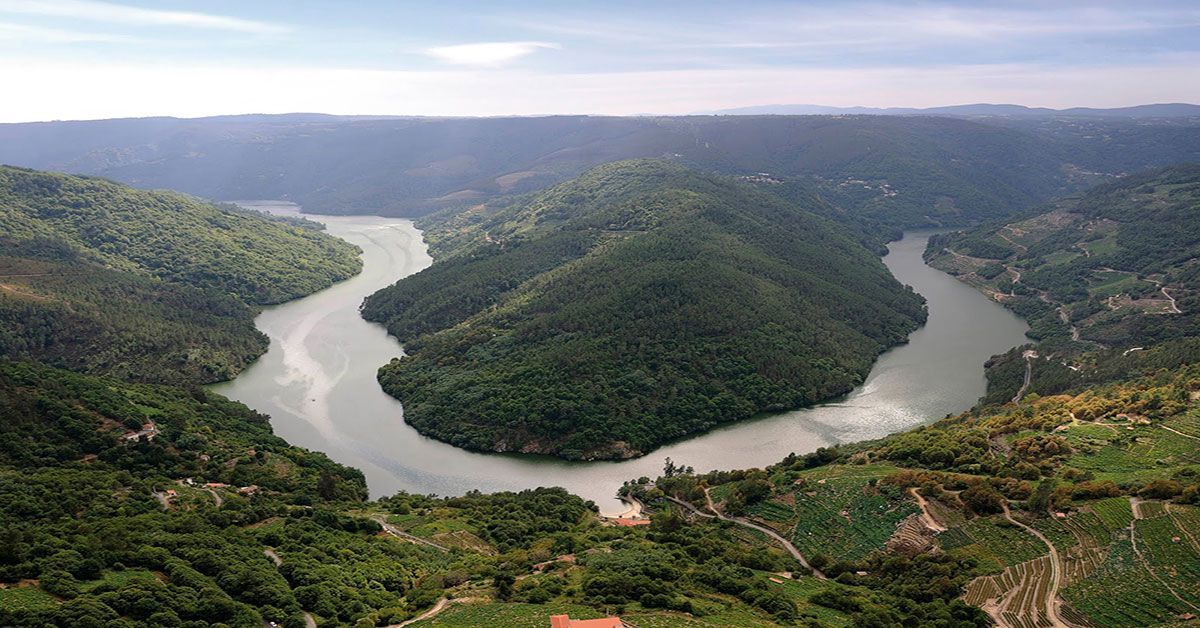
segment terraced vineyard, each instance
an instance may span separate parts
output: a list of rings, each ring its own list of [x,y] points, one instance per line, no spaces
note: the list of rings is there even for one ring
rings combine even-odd
[[[974,557],[980,564],[979,569],[982,573],[998,573],[1010,567],[1038,558],[1046,553],[1045,545],[1038,539],[998,517],[992,517],[973,520],[962,526],[950,530],[940,536],[939,541],[943,548],[955,554]],[[949,548],[942,538],[957,531],[969,539],[968,543]],[[962,537],[956,534],[950,542],[954,544],[961,543]]]
[[[868,472],[861,474],[836,475],[810,479],[794,496],[795,502],[791,522],[791,539],[800,551],[809,555],[823,554],[835,559],[855,560],[863,558],[872,551],[883,549],[902,521],[920,510],[900,489],[891,486],[875,485],[872,481],[878,474]],[[776,502],[762,511],[764,522],[778,524],[785,514],[780,503]]]
[[[1059,551],[1062,573],[1060,615],[1073,625],[1098,627],[1155,625],[1179,620],[1190,613],[1200,615],[1200,548],[1195,531],[1200,523],[1200,509],[1149,500],[1133,502],[1126,496],[1099,500],[1066,517],[1040,519],[1032,523]],[[974,579],[965,590],[963,600],[987,610],[1002,625],[1030,628],[1052,625],[1046,616],[1046,597],[1051,584],[1050,557],[1046,555],[1008,565],[1001,571]],[[938,536],[938,543],[945,551],[977,557],[981,573],[1035,550],[990,520],[976,520],[965,526],[954,528]]]
[[[1165,506],[1162,501],[1152,500],[1147,501],[1143,500],[1136,503],[1135,512],[1136,519],[1151,519],[1166,516],[1167,512]]]
[[[1174,597],[1154,576],[1136,556],[1131,541],[1121,538],[1110,546],[1106,560],[1094,573],[1062,589],[1063,598],[1077,611],[1089,618],[1092,624],[1102,627],[1119,627],[1157,625],[1174,621],[1180,616],[1195,612],[1188,605]]]
[[[991,613],[997,613],[1009,625],[1022,628],[1033,628],[1053,625],[1047,615],[1047,602],[1052,580],[1052,564],[1049,556],[1044,556],[1009,567],[997,575],[978,578],[969,584],[963,598],[971,604],[983,607]]]
[[[1096,502],[1090,506],[1093,511],[1107,529],[1111,531],[1126,528],[1131,524],[1134,518],[1129,498],[1123,497],[1113,497]]]
[[[1200,614],[1200,555],[1173,519],[1165,516],[1135,521],[1135,536],[1138,550],[1147,566],[1161,584],[1191,608],[1191,612]]]

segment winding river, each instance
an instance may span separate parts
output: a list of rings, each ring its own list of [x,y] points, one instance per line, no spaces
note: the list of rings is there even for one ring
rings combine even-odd
[[[270,350],[234,380],[212,386],[213,390],[270,415],[275,432],[295,445],[325,452],[333,459],[364,471],[373,497],[400,491],[454,495],[477,489],[485,492],[557,485],[594,501],[606,512],[623,509],[613,495],[624,480],[659,474],[666,456],[701,471],[773,464],[792,452],[803,453],[835,443],[876,438],[970,408],[986,389],[982,364],[989,357],[1024,342],[1027,327],[1020,319],[964,284],[925,265],[920,257],[931,232],[910,232],[890,246],[884,261],[895,276],[928,299],[929,322],[910,336],[909,342],[882,355],[861,387],[835,402],[732,424],[661,448],[640,459],[618,462],[569,462],[547,457],[469,452],[423,436],[404,423],[401,402],[383,393],[375,379],[376,369],[404,351],[380,326],[360,319],[357,308],[366,296],[432,263],[419,231],[407,220],[377,217],[306,216],[325,223],[329,232],[362,247],[364,267],[362,274],[305,298],[266,309],[255,322],[270,338]],[[279,214],[298,215],[297,207],[283,203],[245,202],[249,206]]]

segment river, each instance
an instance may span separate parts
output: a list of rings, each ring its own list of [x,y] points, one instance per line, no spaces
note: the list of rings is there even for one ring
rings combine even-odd
[[[862,385],[835,402],[727,425],[704,434],[663,447],[640,459],[617,462],[569,462],[547,457],[469,452],[423,436],[404,423],[401,403],[382,392],[375,379],[376,369],[404,351],[380,326],[360,319],[357,309],[366,296],[432,263],[420,233],[410,221],[388,217],[305,216],[326,224],[328,232],[363,248],[363,273],[305,298],[265,309],[255,323],[270,339],[270,350],[234,380],[212,386],[213,390],[272,416],[273,431],[293,444],[326,453],[333,459],[364,471],[373,497],[400,491],[455,495],[474,489],[486,492],[559,485],[598,504],[605,513],[623,510],[614,493],[625,479],[658,475],[666,457],[701,471],[752,467],[775,463],[792,452],[803,453],[836,443],[876,438],[968,409],[985,392],[983,361],[1025,341],[1023,321],[968,286],[924,264],[921,257],[930,232],[910,232],[890,246],[884,262],[895,276],[928,299],[929,322],[910,336],[908,343],[883,353]],[[249,202],[242,204],[275,213],[298,215],[297,207],[283,203]]]

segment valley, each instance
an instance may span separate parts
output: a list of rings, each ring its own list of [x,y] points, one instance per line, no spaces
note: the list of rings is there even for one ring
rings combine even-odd
[[[1196,172],[1186,165],[1129,176],[1081,193],[1019,210],[976,204],[992,221],[958,232],[912,230],[931,221],[854,194],[904,195],[891,177],[825,181],[691,169],[674,158],[610,162],[543,189],[470,200],[419,219],[336,215],[305,219],[296,205],[277,201],[218,205],[168,192],[142,192],[107,181],[11,168],[0,170],[3,287],[0,296],[0,624],[154,626],[539,625],[551,614],[619,618],[636,626],[1114,626],[1186,624],[1197,606],[1198,400],[1193,212]],[[966,196],[934,198],[933,209],[952,217]]]
[[[892,253],[882,259],[891,272],[927,299],[929,321],[903,344],[881,355],[862,385],[841,399],[814,407],[756,418],[666,445],[640,459],[621,462],[570,462],[544,457],[469,452],[423,436],[405,422],[402,402],[383,393],[374,369],[402,353],[402,346],[381,327],[358,317],[358,305],[365,296],[431,263],[419,234],[407,221],[369,217],[316,216],[332,235],[344,238],[363,249],[364,271],[355,278],[301,300],[269,308],[255,322],[271,339],[271,349],[237,378],[211,389],[270,415],[276,432],[292,443],[320,451],[365,473],[373,496],[386,496],[398,491],[455,495],[471,490],[521,490],[553,483],[598,504],[603,512],[618,512],[624,508],[615,498],[616,489],[629,478],[655,474],[665,456],[707,470],[773,463],[795,451],[808,451],[837,443],[876,438],[970,407],[984,391],[983,363],[988,357],[1023,342],[1025,326],[1017,318],[950,277],[925,265],[920,258],[930,233],[918,231],[891,245]],[[287,204],[254,203],[250,206],[292,216],[298,209]]]

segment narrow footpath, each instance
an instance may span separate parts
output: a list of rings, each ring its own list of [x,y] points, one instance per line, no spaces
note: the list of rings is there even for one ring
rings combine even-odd
[[[919,493],[915,487],[909,487],[909,494],[915,499],[922,513],[921,518],[928,529],[937,532],[944,532],[948,529],[939,523],[933,516],[929,510],[928,503],[923,496]]]
[[[425,612],[418,616],[404,621],[397,624],[391,624],[387,628],[402,628],[431,618],[442,612],[449,605],[450,601],[446,598],[442,598],[437,601],[435,605]]]

